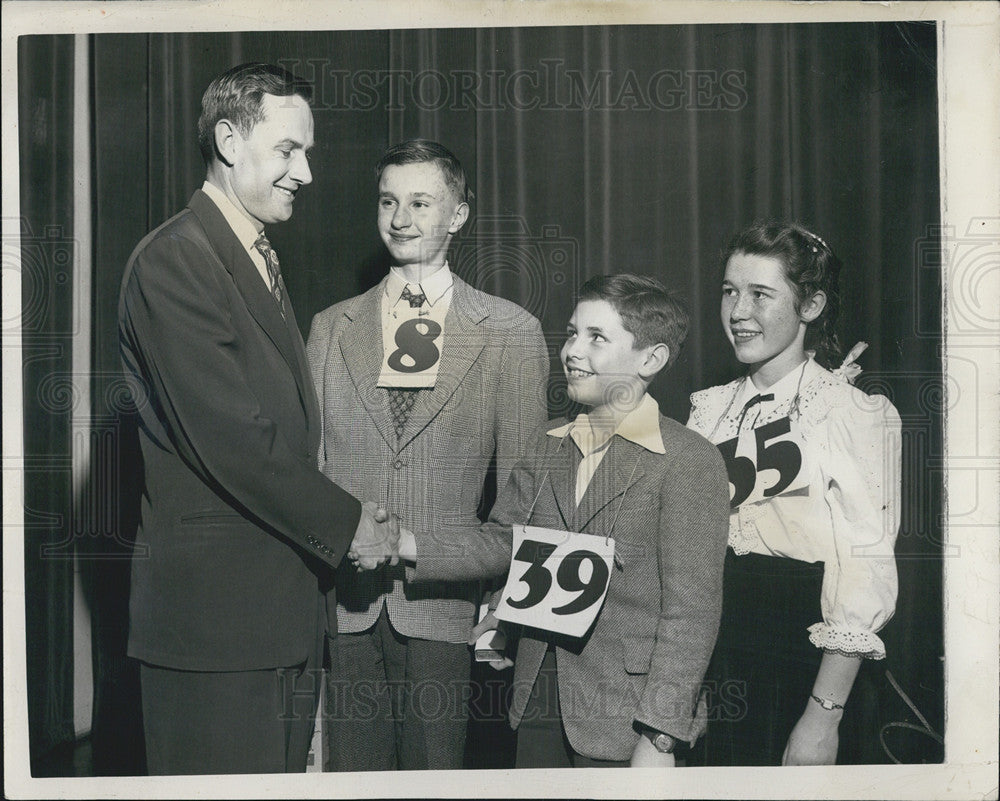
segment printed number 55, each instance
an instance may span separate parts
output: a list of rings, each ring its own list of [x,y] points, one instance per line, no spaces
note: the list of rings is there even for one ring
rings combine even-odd
[[[729,481],[734,487],[730,508],[736,508],[752,494],[756,485],[758,473],[763,470],[772,469],[778,471],[779,477],[773,485],[762,492],[764,498],[777,495],[789,486],[800,470],[802,461],[800,450],[795,443],[787,440],[767,445],[768,441],[790,432],[790,421],[786,416],[754,430],[756,445],[756,462],[745,456],[736,456],[738,437],[717,445],[726,462]]]

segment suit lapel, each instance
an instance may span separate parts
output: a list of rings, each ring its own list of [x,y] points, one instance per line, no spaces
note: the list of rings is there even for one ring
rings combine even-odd
[[[350,321],[340,339],[340,349],[352,381],[362,402],[380,433],[392,450],[397,451],[397,438],[394,429],[387,390],[377,387],[383,354],[380,301],[384,286],[384,281],[361,296],[359,304],[344,312]]]
[[[576,512],[575,522],[577,531],[582,531],[610,504],[615,503],[611,510],[613,514],[608,523],[608,531],[591,532],[600,535],[609,536],[616,517],[618,500],[643,474],[643,460],[647,451],[640,446],[619,436],[615,436],[592,479]]]
[[[247,252],[234,233],[215,203],[202,190],[196,190],[188,205],[192,212],[197,216],[222,263],[232,277],[251,314],[291,368],[302,396],[307,396],[301,364],[297,357],[292,335],[286,322]]]
[[[305,346],[298,328],[297,321],[290,303],[286,303],[287,309],[287,329],[291,338],[298,365],[296,380],[299,386],[299,391],[307,416],[309,430],[317,430],[321,424],[318,401],[308,364],[308,358],[305,350]]]
[[[486,308],[457,276],[453,276],[452,296],[445,322],[444,341],[436,384],[432,391],[419,391],[399,441],[400,449],[425,429],[456,391],[486,346],[486,337],[480,323],[490,315]],[[485,391],[486,387],[468,387],[477,396],[468,402],[479,403],[478,394]],[[381,360],[382,349],[380,341],[378,353]]]
[[[564,529],[570,531],[578,531],[574,528],[576,515],[575,492],[576,476],[582,457],[578,448],[568,435],[560,439],[552,438],[554,445],[550,451],[548,463],[552,465],[570,464],[568,470],[555,473],[549,470],[549,478],[553,495],[557,509],[562,519]],[[567,453],[558,456],[560,448]]]

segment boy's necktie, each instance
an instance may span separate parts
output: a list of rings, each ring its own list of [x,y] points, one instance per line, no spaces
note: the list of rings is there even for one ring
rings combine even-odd
[[[408,283],[403,289],[401,293],[401,298],[408,301],[411,308],[418,308],[422,306],[426,299],[425,295],[421,292],[414,293],[410,290],[410,286]]]
[[[417,389],[389,388],[390,409],[392,414],[394,427],[397,439],[401,438],[402,433],[416,399]],[[403,289],[400,297],[408,302],[411,308],[420,308],[426,300],[425,295],[421,292],[413,293],[408,283]]]

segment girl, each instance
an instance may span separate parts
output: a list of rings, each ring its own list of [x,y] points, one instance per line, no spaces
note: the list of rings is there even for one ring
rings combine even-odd
[[[717,444],[726,459],[732,494],[721,630],[708,677],[719,698],[702,749],[706,763],[716,765],[834,764],[838,753],[840,722],[863,660],[884,659],[885,648],[877,633],[894,614],[897,580],[893,551],[898,524],[900,485],[899,414],[884,396],[868,396],[850,385],[859,370],[852,362],[866,346],[859,342],[836,371],[828,370],[840,360],[834,327],[839,307],[839,260],[821,238],[795,223],[756,224],[735,236],[725,251],[721,319],[737,359],[750,368],[746,377],[693,394],[689,426]]]

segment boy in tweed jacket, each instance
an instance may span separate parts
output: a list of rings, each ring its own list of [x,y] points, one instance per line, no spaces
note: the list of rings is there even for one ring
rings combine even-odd
[[[673,766],[676,742],[694,742],[704,729],[706,716],[699,689],[714,646],[720,616],[722,571],[728,525],[728,484],[722,456],[707,440],[662,415],[646,389],[655,376],[673,363],[689,326],[686,312],[656,280],[628,275],[594,277],[583,286],[561,354],[570,396],[589,409],[571,422],[554,419],[539,429],[496,503],[489,522],[476,530],[454,529],[401,534],[400,557],[416,562],[416,580],[466,579],[504,574],[511,561],[512,525],[520,524],[613,537],[615,555],[606,598],[595,622],[583,637],[576,638],[523,627],[517,649],[510,723],[518,732],[517,767]],[[473,637],[498,623],[491,614],[473,632]]]
[[[378,230],[393,262],[388,275],[368,292],[329,307],[315,317],[306,349],[324,419],[318,460],[322,473],[359,498],[393,510],[411,527],[434,531],[449,523],[478,524],[477,513],[493,461],[498,486],[502,486],[532,432],[544,419],[548,354],[538,320],[518,305],[476,289],[451,272],[447,259],[449,243],[470,214],[465,172],[455,156],[437,142],[412,140],[391,147],[379,162]],[[477,582],[412,583],[412,569],[388,565],[370,571],[337,570],[335,591],[327,594],[329,675],[326,685],[327,769],[342,771],[461,769],[469,703],[471,658],[466,640],[482,595]]]

